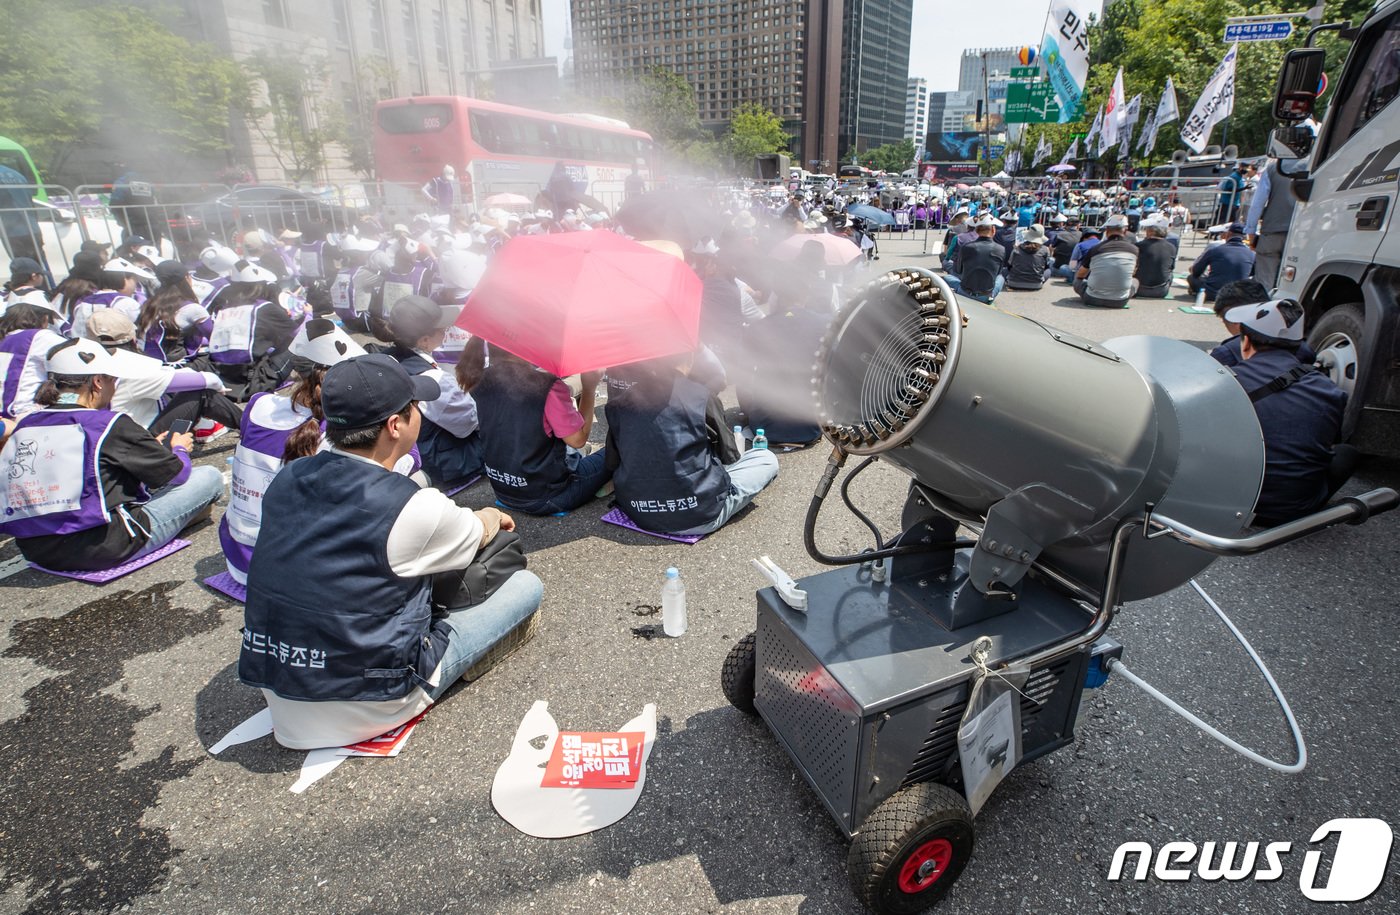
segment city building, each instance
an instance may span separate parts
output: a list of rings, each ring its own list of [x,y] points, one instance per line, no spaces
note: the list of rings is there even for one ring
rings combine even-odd
[[[981,98],[981,93],[950,91],[930,94],[930,107],[929,131],[952,132],[976,130],[977,103]],[[935,107],[938,113],[937,117],[934,116]]]
[[[480,95],[523,105],[557,94],[557,67],[552,59],[542,58],[544,41],[540,0],[182,0],[137,0],[155,9],[174,32],[211,44],[247,64],[262,57],[283,67],[291,63],[305,66],[305,99],[298,118],[313,131],[333,108],[365,138],[377,99],[418,94]],[[247,167],[258,180],[272,182],[295,180],[333,182],[356,179],[347,150],[333,145],[316,175],[301,175],[268,116],[259,121],[236,120],[230,124],[229,164]]]
[[[855,150],[900,141],[905,135],[905,97],[913,0],[653,0],[652,4],[599,0],[571,0],[572,74],[579,96],[627,98],[642,75],[658,67],[680,74],[695,91],[701,125],[717,133],[723,132],[737,107],[752,102],[780,116],[793,140],[795,159],[811,169],[829,170]]]
[[[922,145],[929,126],[929,93],[926,79],[911,77],[907,80],[905,111],[905,127],[904,138],[913,140],[918,148]]]

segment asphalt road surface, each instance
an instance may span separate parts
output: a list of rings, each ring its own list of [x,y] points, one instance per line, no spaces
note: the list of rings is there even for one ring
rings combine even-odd
[[[781,456],[781,476],[739,520],[695,546],[680,546],[601,524],[602,502],[560,519],[519,518],[532,567],[546,584],[539,637],[479,682],[456,690],[427,716],[397,759],[351,759],[301,796],[288,792],[304,756],[262,739],[210,757],[205,748],[260,707],[259,695],[235,680],[241,608],[197,583],[223,568],[214,526],[193,532],[193,547],[100,589],[27,570],[11,542],[0,547],[0,674],[0,768],[5,816],[0,819],[0,910],[8,912],[800,912],[809,915],[858,911],[846,877],[846,841],[763,724],[727,706],[717,680],[726,651],[755,624],[753,556],[767,554],[797,577],[821,570],[802,549],[801,518],[827,453],[821,447]],[[1259,649],[1292,703],[1310,748],[1306,772],[1281,776],[1231,754],[1118,678],[1084,697],[1076,744],[1013,771],[977,818],[975,858],[939,911],[954,913],[1183,912],[1294,913],[1327,908],[1302,896],[1298,879],[1313,830],[1334,817],[1369,817],[1400,824],[1396,697],[1398,512],[1250,558],[1219,560],[1199,578]],[[629,817],[595,834],[554,842],[523,836],[493,812],[489,787],[522,715],[543,698],[563,729],[613,729],[654,701],[661,721],[644,794]],[[1276,758],[1292,758],[1285,724],[1250,662],[1189,590],[1127,605],[1112,628],[1134,670],[1244,743]],[[1115,848],[1124,841],[1292,842],[1277,881],[1107,881]],[[1125,334],[1161,334],[1205,345],[1223,336],[1218,321],[1151,300],[1114,313],[1080,307],[1061,283],[1036,293],[1005,293],[997,305],[1099,341]],[[857,499],[887,531],[895,529],[907,479],[879,464],[853,487]],[[654,638],[663,569],[677,565],[688,583],[690,630],[682,639]],[[868,536],[837,502],[826,509],[819,540],[827,550],[864,548]],[[886,241],[880,267],[934,264],[917,240]],[[1369,900],[1338,908],[1379,913],[1400,911],[1400,881],[1392,872]],[[1400,483],[1395,463],[1368,462],[1346,491]],[[476,508],[492,500],[483,483],[457,498]],[[232,444],[213,444],[200,459],[222,467]],[[1094,409],[1094,390],[1066,409]],[[1336,840],[1322,844],[1325,874]]]

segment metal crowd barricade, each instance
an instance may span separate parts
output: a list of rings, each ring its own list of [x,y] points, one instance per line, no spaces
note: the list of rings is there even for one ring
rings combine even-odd
[[[66,187],[52,184],[0,184],[0,256],[3,279],[8,279],[11,272],[10,265],[15,258],[28,257],[36,260],[54,284],[66,277],[73,256],[88,237],[86,224],[76,195]]]
[[[229,241],[228,232],[215,221],[211,225],[206,216],[216,205],[214,201],[231,190],[227,185],[211,183],[167,183],[131,182],[124,187],[130,197],[114,206],[110,198],[118,188],[110,184],[78,186],[75,190],[82,203],[83,220],[88,236],[116,248],[132,235],[147,238],[165,257],[188,261],[195,259],[208,240]]]

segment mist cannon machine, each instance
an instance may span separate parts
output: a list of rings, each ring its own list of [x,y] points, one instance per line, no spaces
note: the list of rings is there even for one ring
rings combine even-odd
[[[1181,341],[1143,336],[1093,342],[958,296],[931,271],[904,269],[888,272],[852,296],[833,320],[814,362],[814,397],[833,452],[808,510],[804,535],[811,556],[836,569],[758,592],[757,628],[726,657],[721,684],[735,707],[761,715],[845,834],[853,839],[848,866],[857,896],[877,912],[914,912],[936,903],[956,880],[971,853],[973,809],[1011,767],[1072,743],[1081,692],[1103,682],[1123,648],[1105,634],[1120,602],[1157,596],[1189,582],[1219,555],[1254,553],[1342,522],[1357,523],[1400,502],[1393,490],[1377,490],[1277,528],[1246,535],[1263,476],[1264,444],[1251,402],[1235,378],[1205,353]],[[879,459],[910,476],[899,533],[889,540],[851,503],[849,481]],[[840,484],[842,498],[874,535],[874,548],[847,556],[829,556],[816,545],[821,506],[851,456],[863,458]],[[1303,761],[1301,736],[1280,694]],[[980,738],[988,765],[972,766]],[[1014,720],[1010,735],[995,740],[996,728]],[[1006,720],[983,716],[984,704]]]

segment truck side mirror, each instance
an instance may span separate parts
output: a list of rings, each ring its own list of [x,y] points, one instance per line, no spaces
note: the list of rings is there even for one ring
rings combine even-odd
[[[1298,48],[1288,51],[1282,63],[1274,101],[1274,115],[1276,119],[1291,123],[1307,119],[1313,113],[1323,74],[1326,57],[1324,50],[1317,48]]]
[[[1278,127],[1271,133],[1269,155],[1279,159],[1302,158],[1309,154],[1315,142],[1315,134],[1311,128],[1297,126]]]

